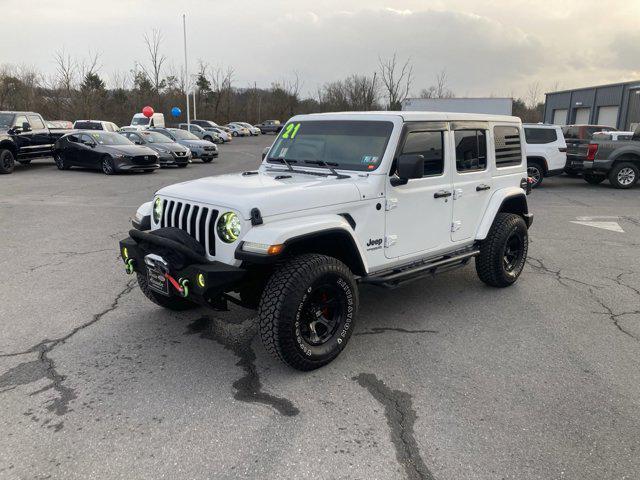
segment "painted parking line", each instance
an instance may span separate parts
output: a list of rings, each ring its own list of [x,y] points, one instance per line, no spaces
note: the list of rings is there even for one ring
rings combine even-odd
[[[597,228],[620,233],[625,233],[621,226],[616,220],[620,218],[617,216],[583,216],[577,217],[575,221],[570,221],[570,223]]]

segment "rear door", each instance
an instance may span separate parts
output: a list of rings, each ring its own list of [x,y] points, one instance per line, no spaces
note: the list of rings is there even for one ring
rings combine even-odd
[[[450,234],[452,242],[462,242],[473,238],[491,195],[492,179],[488,164],[487,146],[489,142],[489,125],[484,122],[452,122],[451,126],[452,134],[452,148],[455,153],[455,162],[453,166],[453,211]]]
[[[448,128],[446,122],[421,122],[406,125],[401,146],[396,156],[403,154],[422,154],[425,158],[424,177],[410,180],[404,185],[396,185],[393,176],[387,190],[386,237],[378,240],[385,245],[385,256],[389,259],[447,249],[451,244],[449,233],[452,208],[451,171],[447,164],[453,159],[448,147]],[[374,243],[370,248],[377,248]]]

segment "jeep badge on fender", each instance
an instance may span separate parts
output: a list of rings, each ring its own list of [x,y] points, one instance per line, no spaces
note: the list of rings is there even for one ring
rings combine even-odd
[[[357,320],[359,282],[388,288],[469,263],[473,257],[479,279],[494,287],[512,286],[523,270],[528,250],[528,229],[533,221],[520,180],[527,177],[521,121],[516,117],[434,112],[379,112],[300,115],[286,122],[257,171],[203,178],[165,187],[137,210],[129,236],[119,243],[127,273],[135,273],[142,292],[155,304],[176,311],[203,306],[223,310],[229,301],[258,311],[261,338],[267,350],[295,369],[312,370],[333,361],[347,345]]]

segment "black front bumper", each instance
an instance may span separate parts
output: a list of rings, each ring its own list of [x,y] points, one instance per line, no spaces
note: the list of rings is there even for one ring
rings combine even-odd
[[[184,279],[189,280],[189,294],[187,299],[203,305],[210,306],[221,294],[235,290],[241,285],[247,274],[245,269],[214,261],[204,261],[197,263],[192,263],[178,270],[171,267],[169,274],[177,280]],[[148,272],[145,262],[145,256],[154,252],[153,248],[145,249],[131,236],[119,241],[121,256],[125,264],[131,265],[131,273],[135,272],[146,276]],[[136,237],[146,238],[153,235],[143,232],[137,232]],[[170,284],[169,288],[172,295],[178,295],[178,293]],[[162,239],[166,246],[172,241]]]

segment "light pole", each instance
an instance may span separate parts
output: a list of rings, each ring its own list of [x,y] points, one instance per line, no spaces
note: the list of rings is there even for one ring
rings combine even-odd
[[[184,62],[185,86],[186,104],[187,126],[187,131],[190,131],[190,110],[189,87],[188,62],[187,55],[186,18],[186,14],[183,14],[183,24],[184,46]]]

